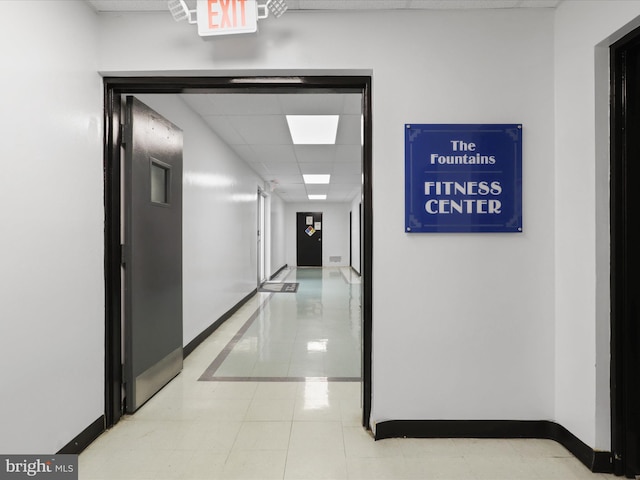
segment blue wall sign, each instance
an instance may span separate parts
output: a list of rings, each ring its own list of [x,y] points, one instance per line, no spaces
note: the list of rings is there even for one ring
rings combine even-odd
[[[405,232],[522,232],[522,124],[406,124],[405,129]]]

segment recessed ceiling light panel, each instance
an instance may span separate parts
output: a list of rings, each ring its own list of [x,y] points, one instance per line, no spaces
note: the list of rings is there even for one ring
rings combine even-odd
[[[331,175],[329,174],[303,174],[303,179],[305,184],[329,184]]]
[[[309,200],[326,200],[327,196],[326,194],[309,194],[308,197]]]
[[[337,130],[339,115],[287,115],[286,117],[293,143],[297,145],[310,145],[335,144],[336,140]]]

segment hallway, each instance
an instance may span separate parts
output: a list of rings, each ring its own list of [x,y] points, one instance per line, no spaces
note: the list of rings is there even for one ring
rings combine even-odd
[[[274,381],[303,381],[312,378],[327,378],[332,381],[360,381],[361,339],[360,294],[360,278],[348,268],[296,268],[282,272],[279,279],[262,285],[264,291],[285,282],[298,285],[297,292],[259,293],[263,301],[232,340],[210,365],[199,380]]]
[[[360,367],[359,280],[348,268],[286,269],[276,281],[299,283],[297,292],[258,293],[185,359],[184,371],[132,416],[127,416],[93,443],[79,458],[80,480],[203,479],[489,479],[604,479],[612,476],[593,474],[559,444],[546,440],[393,439],[376,441],[361,427],[360,382],[354,376]]]

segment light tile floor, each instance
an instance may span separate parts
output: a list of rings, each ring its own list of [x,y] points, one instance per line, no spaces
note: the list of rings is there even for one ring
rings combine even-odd
[[[311,377],[318,377],[345,380],[359,380],[361,369],[361,339],[360,280],[349,268],[298,268],[283,272],[280,279],[300,283],[297,292],[267,294],[262,304],[241,328],[242,337],[235,339],[209,367],[200,380],[216,380],[225,379],[248,380],[263,379],[296,381]]]
[[[587,479],[613,479],[611,475],[592,474],[564,448],[553,441],[541,440],[411,439],[390,439],[375,441],[361,426],[360,384],[356,382],[329,382],[311,378],[307,381],[198,381],[199,377],[270,294],[260,294],[255,296],[187,358],[182,373],[141,408],[135,415],[127,416],[93,443],[79,458],[79,480],[208,479],[285,479],[289,480],[322,479],[424,479],[501,480],[541,479],[552,480]]]

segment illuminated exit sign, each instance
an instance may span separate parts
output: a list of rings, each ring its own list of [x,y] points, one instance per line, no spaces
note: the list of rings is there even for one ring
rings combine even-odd
[[[257,0],[197,0],[197,16],[198,32],[200,36],[228,35],[228,34],[251,33],[257,31],[258,9]]]

